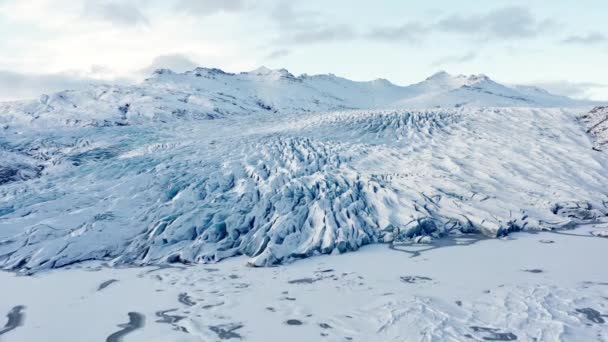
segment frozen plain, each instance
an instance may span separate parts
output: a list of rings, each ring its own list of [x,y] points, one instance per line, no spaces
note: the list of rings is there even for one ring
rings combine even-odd
[[[16,290],[48,282],[49,295],[82,293],[83,302],[100,300],[66,284],[112,280],[95,297],[123,288],[107,305],[86,304],[108,314],[104,330],[84,329],[94,341],[108,337],[138,340],[171,333],[170,340],[262,339],[271,332],[299,338],[341,340],[371,340],[381,335],[388,340],[537,340],[606,339],[604,278],[601,264],[606,258],[608,159],[604,151],[606,113],[600,109],[590,112],[590,104],[551,95],[537,88],[501,86],[484,76],[451,76],[441,72],[412,87],[397,87],[387,81],[353,82],[330,75],[296,77],[283,70],[262,69],[236,75],[213,69],[197,69],[184,75],[161,70],[141,85],[130,87],[99,86],[41,97],[38,101],[11,103],[0,106],[3,128],[0,173],[0,267],[37,278],[3,276]],[[434,250],[414,258],[383,246],[368,247],[358,253],[319,258],[321,254],[341,254],[373,243],[417,244],[408,248],[447,244],[454,239],[479,239],[503,237],[517,231],[567,230],[585,226],[584,237],[559,235],[560,244],[538,242],[535,234],[512,241],[485,240],[472,245]],[[2,304],[10,314],[2,337],[29,340],[33,325],[18,327],[22,311],[33,316],[38,304],[25,300]],[[54,270],[63,267],[77,268],[90,259],[115,267],[154,265],[214,264],[162,269],[137,278],[146,269]],[[130,304],[136,289],[150,289],[160,287],[140,299],[149,306],[118,311],[114,304]],[[254,323],[261,297],[282,319]],[[176,298],[189,309],[170,319],[174,311],[156,314],[157,303],[173,310]],[[311,291],[306,311],[289,291]],[[55,331],[59,339],[70,340],[68,328],[49,329],[38,323],[40,333]],[[456,300],[450,289],[460,286],[471,291]],[[353,321],[337,318],[337,309],[349,311]],[[372,298],[376,289],[399,297]],[[494,282],[510,268],[511,281]],[[170,321],[164,333],[152,320]],[[494,302],[480,301],[489,289]],[[60,305],[66,315],[83,314]],[[272,269],[244,267],[289,264]],[[115,325],[129,322],[121,333]],[[418,266],[428,253],[428,265]],[[312,321],[316,314],[328,322]],[[350,288],[340,300],[341,288]],[[503,255],[493,249],[504,246]]]
[[[591,235],[597,228],[592,225],[568,232],[514,233],[507,238],[478,240],[478,236],[453,240],[441,247],[413,245],[395,246],[396,251],[385,245],[365,246],[359,252],[309,258],[292,264],[269,268],[248,268],[244,257],[231,258],[215,265],[161,267],[109,268],[96,262],[83,263],[63,269],[41,272],[29,277],[0,272],[3,295],[0,301],[0,312],[7,313],[15,307],[22,306],[22,324],[1,335],[2,341],[103,341],[128,327],[130,313],[142,321],[123,336],[123,341],[377,341],[608,341],[608,279],[605,263],[608,258],[608,239]]]

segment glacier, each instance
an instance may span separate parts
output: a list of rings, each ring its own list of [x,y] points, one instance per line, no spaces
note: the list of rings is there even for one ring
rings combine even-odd
[[[260,69],[235,75],[217,69],[200,68],[181,74],[162,69],[137,86],[100,85],[42,96],[38,100],[0,103],[0,268],[28,272],[60,267],[87,260],[104,260],[116,266],[173,263],[213,263],[232,256],[247,255],[251,266],[270,266],[321,254],[342,253],[375,243],[393,243],[423,236],[431,239],[473,233],[498,238],[514,231],[566,229],[589,223],[608,224],[608,157],[596,147],[603,144],[597,131],[606,122],[594,103],[555,96],[537,88],[500,85],[484,75],[460,76],[438,73],[420,83],[402,88],[385,80],[354,82],[333,75],[295,76],[285,70]]]

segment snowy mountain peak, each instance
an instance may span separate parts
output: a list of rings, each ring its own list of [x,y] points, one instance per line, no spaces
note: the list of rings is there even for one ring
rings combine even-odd
[[[153,75],[172,75],[176,73],[170,69],[166,68],[160,68],[153,71]]]
[[[465,85],[470,86],[483,83],[495,83],[494,81],[490,79],[487,75],[483,74],[478,74],[476,75],[471,75],[467,77],[466,76],[466,80]]]
[[[157,69],[154,74],[139,85],[93,85],[77,90],[70,90],[48,95],[41,100],[23,101],[0,105],[0,127],[9,127],[38,125],[42,127],[59,126],[89,126],[132,125],[158,121],[167,122],[186,119],[212,119],[236,115],[254,115],[265,112],[288,114],[353,109],[455,107],[572,107],[597,105],[597,103],[558,96],[534,88],[502,85],[481,74],[469,76],[462,75],[454,76],[444,71],[437,73],[423,81],[409,86],[398,86],[384,79],[364,82],[354,81],[331,74],[295,76],[285,69],[271,69],[264,67],[248,72],[228,73],[220,69],[200,67],[183,73],[177,73],[169,69]]]
[[[279,69],[272,69],[262,66],[258,68],[246,73],[246,74],[267,77],[273,79],[285,79],[283,78],[292,79],[296,79],[296,77],[287,70],[283,68]]]
[[[484,74],[468,75],[452,75],[444,71],[440,71],[428,77],[422,82],[418,83],[420,85],[425,85],[426,88],[432,88],[444,90],[449,89],[456,89],[465,86],[471,86],[478,85],[484,83],[495,83],[488,76]]]
[[[449,79],[453,77],[448,73],[447,72],[442,70],[426,78],[425,81],[439,81]]]
[[[395,84],[384,78],[379,78],[372,81],[370,82],[375,85],[386,86],[397,87]]]
[[[264,66],[261,66],[249,72],[250,74],[265,75],[269,74],[273,72],[273,70],[268,68]]]
[[[194,70],[186,72],[185,74],[193,74],[196,76],[201,76],[202,74],[213,75],[229,75],[231,76],[235,74],[224,72],[226,71],[216,68],[212,68],[198,67],[194,69]]]
[[[463,75],[454,76],[444,71],[440,71],[428,77],[424,81],[411,85],[416,91],[416,93],[422,93],[442,91],[447,91],[459,88],[467,84],[468,77]]]

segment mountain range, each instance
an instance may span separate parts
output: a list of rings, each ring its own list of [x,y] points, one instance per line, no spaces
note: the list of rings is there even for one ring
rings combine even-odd
[[[84,89],[68,90],[49,95],[42,95],[38,100],[13,102],[0,105],[0,124],[53,125],[99,126],[108,125],[122,125],[154,121],[166,121],[174,118],[191,119],[210,119],[242,114],[248,115],[263,112],[290,113],[300,113],[354,109],[409,108],[500,107],[578,107],[594,105],[593,101],[577,100],[551,94],[537,87],[523,86],[507,86],[496,82],[484,75],[454,76],[444,72],[437,73],[421,82],[408,86],[399,86],[383,79],[365,82],[356,82],[330,74],[326,75],[305,75],[295,76],[284,69],[273,70],[262,67],[252,71],[235,74],[216,69],[199,68],[183,73],[176,73],[166,69],[156,70],[151,77],[139,84],[130,86],[106,85],[92,85]]]

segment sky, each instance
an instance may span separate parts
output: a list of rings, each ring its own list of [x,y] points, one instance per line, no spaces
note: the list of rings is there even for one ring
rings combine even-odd
[[[184,72],[198,66],[219,68],[232,72],[248,71],[263,65],[272,68],[285,68],[295,74],[331,73],[355,80],[387,79],[401,86],[418,82],[440,70],[455,74],[485,74],[502,83],[538,85],[554,93],[580,98],[608,100],[608,6],[605,0],[429,0],[423,1],[401,0],[94,0],[0,0],[0,101],[36,97],[42,93],[70,89],[97,82],[134,83],[144,78],[157,68],[165,67]]]

